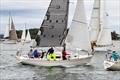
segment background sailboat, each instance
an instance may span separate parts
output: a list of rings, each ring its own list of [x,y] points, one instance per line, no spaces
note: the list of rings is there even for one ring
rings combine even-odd
[[[21,38],[21,42],[25,43],[28,42],[26,43],[31,42],[31,38],[30,33],[28,28],[27,32],[27,36],[26,33],[26,29],[24,27]]]
[[[98,38],[96,43],[97,47],[94,49],[97,51],[106,51],[111,49],[112,47],[112,39],[111,34],[110,27],[108,19],[109,16],[106,12],[106,8],[105,4],[106,5],[104,0],[103,10],[102,21],[101,30],[100,30]]]
[[[9,20],[9,24],[6,28],[6,31],[4,36],[5,40],[7,37],[8,40],[6,42],[6,39],[4,43],[16,43],[18,39],[15,27],[12,17],[10,15]]]
[[[92,47],[94,47],[95,50],[96,51],[107,51],[108,49],[108,45],[109,47],[112,43],[111,36],[110,27],[107,25],[109,24],[107,19],[108,15],[109,14],[106,14],[105,6],[103,8],[104,8],[102,12],[101,10],[103,9],[101,9],[102,7],[101,2],[103,1],[99,0],[95,0],[92,14],[90,26],[91,26],[90,34],[90,38],[92,45]],[[105,4],[105,3],[104,1],[104,6]],[[100,19],[103,18],[105,19]],[[102,25],[101,23],[102,21]],[[94,46],[96,46],[95,48]]]
[[[46,15],[46,19],[44,19],[42,26],[40,29],[41,31],[40,39],[35,41],[40,41],[39,45],[37,46],[44,47],[57,47],[64,46],[61,44],[65,43],[64,40],[65,42],[67,32],[67,28],[68,14],[69,4],[69,0],[51,0],[51,2]],[[78,0],[76,7],[76,9],[72,24],[68,33],[69,34],[67,40],[69,43],[69,35],[73,37],[72,39],[76,39],[72,42],[70,42],[72,48],[79,48],[84,50],[87,51],[90,49],[90,41],[88,40],[89,38],[87,32],[88,34],[88,27],[85,25],[87,25],[85,21],[86,21],[85,18],[83,1],[82,0]],[[18,60],[22,63],[34,65],[43,66],[57,66],[70,67],[78,65],[83,65],[87,64],[91,60],[92,56],[88,55],[79,56],[78,54],[78,57],[71,57],[70,60],[60,60],[52,61],[54,60],[48,61],[47,62],[46,58],[41,60],[42,59],[33,59],[27,58],[23,56],[16,56]],[[82,33],[85,31],[87,33],[83,36],[82,37]],[[74,31],[76,31],[77,29],[77,36]],[[78,44],[74,42],[77,41],[78,43]],[[77,38],[80,37],[84,39]],[[62,55],[62,51],[58,53],[61,53]],[[82,40],[85,39],[87,40]],[[73,36],[72,34],[73,32]],[[57,53],[56,51],[55,53]],[[74,51],[73,53],[75,53]],[[71,56],[73,56],[72,54]],[[79,29],[81,30],[78,30]],[[79,40],[81,41],[78,41]]]

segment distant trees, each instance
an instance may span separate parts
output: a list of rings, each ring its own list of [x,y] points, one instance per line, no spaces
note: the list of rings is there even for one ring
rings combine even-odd
[[[35,39],[36,36],[39,30],[40,29],[35,28],[33,29],[29,29],[30,33],[32,39]],[[21,39],[22,31],[22,30],[18,30],[16,31],[19,39],[20,37]],[[26,32],[27,34],[27,29]]]

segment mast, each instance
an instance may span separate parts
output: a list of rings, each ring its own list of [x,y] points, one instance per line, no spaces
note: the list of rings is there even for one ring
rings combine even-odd
[[[88,33],[89,30],[88,29],[86,17],[85,11],[84,4],[83,0],[77,0],[77,3],[74,15],[71,26],[70,26],[68,34],[66,40],[66,45],[68,49],[78,49],[76,48],[88,51],[92,50],[91,49],[89,37],[89,31]]]
[[[62,46],[64,42],[65,37],[67,33],[67,30],[68,16],[69,0],[51,0],[51,1],[46,14],[42,24],[40,28],[41,34],[39,37],[36,37],[36,42],[40,44],[37,44],[37,46],[44,47],[49,47],[53,46],[58,47],[62,47]],[[38,38],[40,39],[37,39]]]

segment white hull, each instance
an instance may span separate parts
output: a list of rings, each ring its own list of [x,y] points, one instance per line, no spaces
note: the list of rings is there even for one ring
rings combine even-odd
[[[118,61],[104,61],[104,68],[108,70],[120,70],[120,60]]]
[[[2,43],[5,44],[16,44],[18,42],[14,40],[6,40]]]
[[[95,47],[94,50],[97,51],[106,51],[110,50],[110,47]]]
[[[35,59],[34,57],[34,59],[23,56],[16,56],[17,60],[21,63],[26,64],[38,66],[47,66],[45,67],[54,66],[58,66],[67,67],[71,67],[79,65],[84,65],[90,62],[90,61],[92,57],[92,55],[88,55],[90,56],[87,55],[86,56],[82,56],[78,59],[79,58],[68,60],[59,60],[53,61],[55,60],[50,60],[50,61],[37,58]]]

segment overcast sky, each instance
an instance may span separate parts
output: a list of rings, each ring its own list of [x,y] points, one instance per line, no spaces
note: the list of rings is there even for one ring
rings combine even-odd
[[[5,29],[5,28],[8,24],[9,13],[10,11],[13,18],[16,28],[17,29],[21,29],[23,28],[25,24],[27,24],[26,28],[39,28],[41,24],[45,14],[50,1],[51,0],[0,0],[0,33],[4,33]],[[109,24],[111,28],[111,31],[115,30],[120,33],[120,0],[106,0],[106,11],[109,15]],[[88,22],[89,23],[90,18],[94,0],[84,0],[85,2],[86,13]],[[74,9],[75,9],[76,0],[70,0],[70,5],[69,20],[69,24],[70,26],[70,22],[72,18]]]

